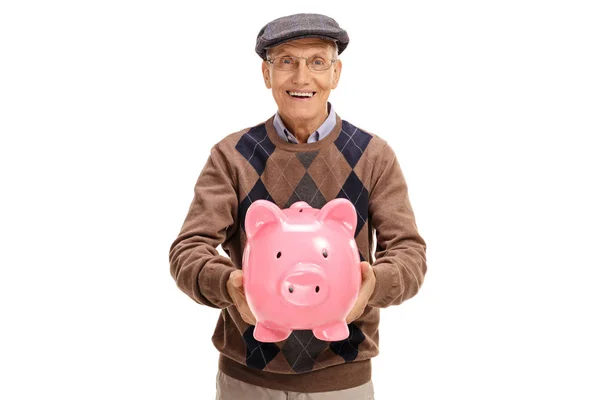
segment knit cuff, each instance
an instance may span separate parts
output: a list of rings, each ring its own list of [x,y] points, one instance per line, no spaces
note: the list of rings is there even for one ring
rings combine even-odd
[[[210,302],[220,309],[226,308],[234,304],[227,290],[227,282],[231,273],[236,270],[235,266],[217,261],[206,264],[198,278],[198,282],[200,291],[206,298]]]
[[[399,295],[402,291],[400,279],[397,268],[395,266],[388,264],[380,264],[372,266],[376,279],[376,283],[374,291],[369,300],[368,305],[381,308],[389,306]]]

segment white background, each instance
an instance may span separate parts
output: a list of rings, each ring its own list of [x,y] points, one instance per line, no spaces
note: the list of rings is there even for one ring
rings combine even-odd
[[[260,28],[271,19],[298,12],[317,12],[333,16],[350,34],[340,86],[330,98],[340,116],[392,143],[403,168],[420,230],[428,245],[428,274],[420,294],[402,305],[382,310],[380,355],[373,360],[376,399],[600,399],[599,259],[599,145],[594,140],[600,135],[600,15],[593,1],[415,1],[411,2],[273,1],[226,3],[191,1],[11,1],[0,4],[0,247],[0,399],[213,399],[217,354],[210,340],[219,311],[198,305],[177,289],[169,273],[168,248],[180,229],[193,195],[193,186],[213,144],[227,134],[264,121],[275,112],[275,103],[263,84],[253,42]]]

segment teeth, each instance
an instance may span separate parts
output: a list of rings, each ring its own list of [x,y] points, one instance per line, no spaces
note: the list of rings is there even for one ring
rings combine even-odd
[[[313,96],[313,92],[306,93],[302,92],[288,92],[289,94],[293,96],[304,97],[311,97]]]

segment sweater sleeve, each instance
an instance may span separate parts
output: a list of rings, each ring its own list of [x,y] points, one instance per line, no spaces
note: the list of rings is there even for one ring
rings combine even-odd
[[[374,181],[369,200],[369,214],[376,233],[377,243],[373,268],[376,279],[376,286],[368,304],[375,307],[386,307],[399,304],[415,295],[421,286],[426,272],[426,244],[418,232],[412,208],[409,199],[406,182],[397,159],[391,147],[386,144],[377,163]]]
[[[172,244],[169,251],[170,271],[179,288],[196,302],[215,308],[225,308],[233,304],[226,288],[226,284],[230,274],[236,267],[230,258],[220,255],[216,249],[221,244],[236,230],[235,223],[237,221],[238,197],[232,181],[222,152],[213,146],[209,159],[200,174],[195,186],[194,197],[180,233]]]

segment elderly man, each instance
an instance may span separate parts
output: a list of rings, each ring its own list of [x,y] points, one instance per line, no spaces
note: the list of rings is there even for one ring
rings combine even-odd
[[[347,34],[332,18],[315,14],[298,14],[277,19],[265,25],[258,35],[255,50],[263,60],[262,69],[265,86],[271,90],[278,108],[274,116],[263,123],[226,136],[211,149],[210,156],[195,185],[195,195],[180,233],[170,248],[171,273],[180,289],[197,302],[221,310],[212,341],[220,353],[217,377],[217,399],[341,399],[366,400],[374,397],[371,376],[371,359],[378,354],[378,327],[381,308],[399,304],[415,295],[421,286],[426,270],[425,243],[418,233],[404,178],[393,150],[382,138],[357,127],[337,115],[328,100],[331,91],[338,86],[343,64],[338,58],[350,42]],[[255,320],[245,300],[241,271],[243,249],[246,242],[244,222],[249,205],[259,199],[270,200],[283,209],[298,201],[304,201],[318,209],[333,198],[348,198],[355,205],[358,221],[354,236],[360,255],[363,281],[357,301],[347,319],[350,336],[344,341],[328,342],[317,339],[310,330],[296,330],[284,341],[269,343],[257,342],[253,336]],[[216,249],[220,244],[229,257],[219,255]]]

